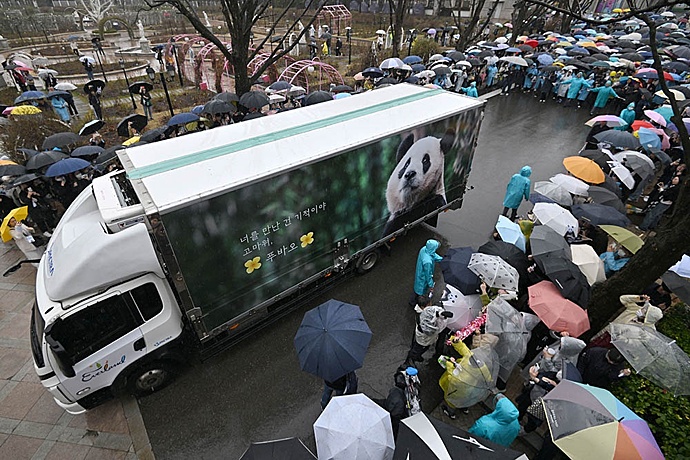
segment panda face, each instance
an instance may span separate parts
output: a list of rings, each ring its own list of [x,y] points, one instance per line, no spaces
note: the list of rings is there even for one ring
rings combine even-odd
[[[396,171],[391,177],[389,185],[393,187],[401,202],[407,207],[419,199],[434,191],[439,180],[442,169],[444,158],[440,148],[440,142],[438,138],[426,137],[414,143],[405,154],[398,164]]]

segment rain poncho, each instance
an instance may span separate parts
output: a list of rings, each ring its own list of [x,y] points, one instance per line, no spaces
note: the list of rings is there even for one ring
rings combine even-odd
[[[469,87],[463,88],[462,89],[462,90],[467,96],[476,98],[478,97],[478,93],[476,87],[476,82],[472,82]]]
[[[611,87],[609,82],[607,82],[606,86],[594,88],[590,91],[598,93],[593,105],[595,109],[596,108],[604,108],[610,98],[618,97],[617,93]]]
[[[611,276],[615,272],[620,270],[631,258],[627,257],[617,258],[615,252],[605,252],[600,255],[600,259],[604,262],[605,273],[607,277]]]
[[[635,120],[636,115],[635,110],[635,103],[630,103],[626,108],[621,111],[620,116],[623,120],[627,122],[626,126],[619,127],[614,129],[621,130],[627,130],[628,127],[632,125]]]
[[[520,205],[523,198],[528,201],[530,194],[531,181],[529,178],[531,175],[532,171],[530,166],[523,166],[519,174],[514,174],[507,186],[507,188],[503,203],[504,207],[512,209],[517,209]]]
[[[578,76],[573,78],[568,79],[561,82],[562,85],[568,84],[570,85],[568,89],[566,97],[569,99],[575,99],[583,86],[590,86],[588,82],[578,73]]]
[[[58,96],[51,98],[51,104],[55,112],[60,118],[64,122],[69,122],[70,118],[68,109],[68,105],[65,100]]]
[[[443,307],[435,306],[428,306],[422,310],[419,316],[419,325],[415,331],[415,341],[420,345],[425,346],[429,346],[435,343],[440,332],[446,327],[447,319],[440,315],[441,312],[445,311]]]
[[[527,70],[524,80],[523,87],[525,89],[531,89],[533,84],[533,81],[538,74],[538,71],[536,67],[536,64],[535,64]]]
[[[435,252],[441,244],[438,241],[431,239],[426,242],[425,246],[420,249],[417,261],[416,267],[414,287],[414,292],[418,295],[427,295],[430,289],[434,288],[433,276],[435,263],[443,259]]]
[[[619,299],[626,309],[611,322],[622,324],[628,324],[632,323],[655,329],[655,323],[660,320],[663,316],[662,310],[646,302],[641,308],[638,302],[644,301],[637,295],[622,295]]]
[[[496,65],[495,64],[491,64],[487,66],[486,73],[486,86],[489,87],[493,85],[495,76],[498,71],[498,69]]]
[[[469,433],[489,440],[508,448],[516,438],[520,430],[520,425],[518,421],[518,410],[512,402],[507,397],[503,397],[497,402],[495,410],[489,414],[483,416],[476,421],[469,430]]]

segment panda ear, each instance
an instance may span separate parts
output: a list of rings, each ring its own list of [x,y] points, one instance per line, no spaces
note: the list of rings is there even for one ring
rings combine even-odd
[[[450,151],[455,141],[455,131],[452,129],[448,129],[440,141],[440,148],[443,153],[446,154]]]
[[[410,134],[404,138],[398,148],[396,156],[396,163],[399,163],[400,161],[414,143],[414,134]]]

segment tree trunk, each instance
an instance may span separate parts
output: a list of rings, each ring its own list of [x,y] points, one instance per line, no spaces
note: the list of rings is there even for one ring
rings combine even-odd
[[[514,9],[511,16],[513,27],[513,32],[510,39],[510,45],[513,46],[515,45],[517,37],[521,35],[524,27],[525,17],[526,19],[528,6],[524,1],[520,2],[515,4],[516,9]]]
[[[389,4],[392,11],[394,10],[392,27],[393,40],[392,42],[393,50],[392,57],[399,57],[400,53],[400,46],[402,42],[404,31],[404,21],[407,14],[408,0],[398,0],[395,2],[391,0]]]

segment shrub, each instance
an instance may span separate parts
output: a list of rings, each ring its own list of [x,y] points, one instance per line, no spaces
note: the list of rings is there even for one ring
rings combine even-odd
[[[433,40],[423,37],[419,37],[415,39],[412,45],[411,52],[414,55],[420,56],[426,63],[432,55],[441,53],[441,48],[439,44]]]

